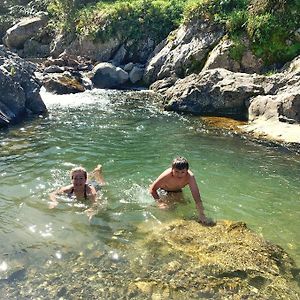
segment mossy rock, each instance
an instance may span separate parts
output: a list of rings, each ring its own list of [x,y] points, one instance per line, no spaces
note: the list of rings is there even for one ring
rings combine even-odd
[[[158,283],[167,283],[171,295],[175,296],[180,289],[183,298],[194,299],[198,297],[209,297],[213,299],[229,299],[235,295],[236,299],[252,298],[259,299],[299,299],[299,288],[295,274],[296,267],[293,261],[283,249],[268,242],[247,228],[246,224],[241,222],[221,221],[212,227],[205,227],[194,221],[187,221],[179,220],[159,227],[155,226],[155,231],[145,232],[146,240],[140,241],[140,245],[137,245],[136,249],[143,249],[143,261],[134,266],[136,271],[140,270],[141,274],[147,270],[149,275],[147,279]]]

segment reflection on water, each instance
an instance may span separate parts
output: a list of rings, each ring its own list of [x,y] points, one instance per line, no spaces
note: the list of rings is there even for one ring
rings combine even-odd
[[[8,280],[9,284],[31,272],[45,272],[56,264],[61,265],[61,273],[75,256],[81,261],[89,256],[104,258],[103,265],[117,261],[123,261],[122,272],[126,271],[125,249],[134,239],[139,238],[135,228],[141,224],[157,224],[176,218],[191,218],[197,215],[190,193],[185,190],[185,196],[190,202],[172,211],[161,211],[157,209],[147,190],[151,181],[168,167],[173,157],[180,154],[188,158],[199,184],[207,214],[214,219],[226,219],[241,220],[266,238],[282,246],[300,264],[299,214],[300,208],[300,165],[299,156],[278,149],[257,144],[223,132],[217,132],[202,125],[198,118],[161,111],[154,103],[153,95],[146,92],[124,92],[93,90],[82,94],[61,96],[43,95],[49,109],[49,116],[1,133],[0,182],[0,222],[2,253],[0,257],[0,279]],[[91,220],[87,217],[85,204],[63,201],[54,209],[49,209],[48,193],[62,185],[69,184],[69,170],[76,165],[84,165],[90,172],[98,163],[102,163],[107,184],[102,191],[101,200],[104,205],[100,206]]]

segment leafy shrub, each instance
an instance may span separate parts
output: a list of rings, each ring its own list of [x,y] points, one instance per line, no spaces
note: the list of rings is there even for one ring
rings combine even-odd
[[[201,0],[190,0],[187,5],[184,11],[184,19],[186,23],[196,19],[208,19],[212,21],[224,24],[227,30],[229,38],[233,39],[235,45],[231,52],[231,56],[237,58],[242,56],[242,52],[245,48],[239,40],[245,35],[248,36],[253,51],[255,55],[262,58],[267,66],[276,62],[283,63],[290,60],[300,53],[300,43],[295,40],[294,35],[294,31],[300,27],[300,0]]]
[[[148,37],[153,39],[156,43],[160,41],[183,22],[187,23],[200,19],[207,19],[214,22],[223,24],[227,31],[228,36],[233,40],[235,45],[231,55],[237,58],[242,56],[242,52],[245,48],[242,43],[242,37],[247,36],[251,44],[252,49],[255,54],[263,59],[266,65],[276,62],[284,62],[290,60],[299,53],[300,44],[294,38],[294,31],[300,27],[300,0],[170,0],[104,0],[100,1],[94,0],[38,0],[42,1],[49,1],[49,11],[54,19],[53,26],[81,35],[85,35],[97,40],[105,41],[115,37],[135,43]]]
[[[183,9],[183,5],[184,1],[173,0],[169,1],[163,0],[137,0],[133,1],[117,1],[113,3],[98,2],[96,5],[88,6],[78,11],[76,23],[76,29],[79,34],[91,36],[95,39],[106,40],[112,37],[118,37],[124,40],[138,40],[146,37],[150,37],[157,42],[161,40],[167,36],[169,32],[179,25]]]

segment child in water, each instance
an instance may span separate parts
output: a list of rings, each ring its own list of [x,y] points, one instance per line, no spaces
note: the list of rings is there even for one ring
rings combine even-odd
[[[182,188],[188,185],[190,189],[198,211],[199,218],[199,222],[205,225],[209,225],[213,222],[206,218],[198,186],[195,178],[193,173],[189,169],[189,163],[185,158],[181,157],[177,157],[172,161],[172,166],[163,172],[150,186],[149,191],[153,197],[157,201],[159,208],[169,208],[169,204],[179,199],[182,199]]]
[[[74,197],[78,200],[88,200],[94,203],[96,203],[97,192],[95,187],[87,182],[88,176],[86,169],[82,167],[77,167],[72,169],[70,173],[72,184],[67,186],[62,187],[53,192],[49,195],[52,202],[48,208],[54,208],[58,204],[57,200],[57,196],[62,195],[66,195],[71,198]],[[91,173],[89,177],[95,179],[96,183],[100,185],[100,186],[106,184],[102,175],[102,165],[98,165]]]

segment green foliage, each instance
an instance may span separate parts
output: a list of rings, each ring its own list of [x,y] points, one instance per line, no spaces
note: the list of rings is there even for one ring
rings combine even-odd
[[[237,61],[241,61],[243,55],[246,49],[246,47],[241,37],[235,36],[237,37],[232,36],[233,45],[230,50],[229,54],[231,58]]]
[[[186,23],[204,19],[223,24],[227,31],[228,36],[234,41],[234,46],[231,52],[232,57],[237,58],[241,57],[245,48],[242,41],[242,37],[248,37],[251,47],[255,54],[263,59],[267,65],[276,62],[284,62],[291,59],[299,53],[299,43],[294,40],[294,31],[300,27],[300,0],[294,0],[172,0],[104,0],[100,1],[94,0],[38,0],[42,1],[49,1],[49,11],[53,19],[53,25],[58,28],[73,32],[79,35],[85,35],[97,40],[105,41],[116,37],[124,41],[132,41],[134,45],[140,40],[149,37],[158,43],[182,22]]]
[[[112,37],[118,37],[123,40],[132,40],[136,41],[143,38],[149,37],[158,42],[167,36],[169,32],[179,25],[183,9],[183,5],[184,1],[173,0],[169,1],[165,0],[135,0],[133,1],[115,1],[112,3],[106,2],[99,2],[95,5],[85,7],[78,11],[76,22],[76,29],[79,34],[91,36],[95,39],[106,40]]]
[[[266,0],[260,1],[256,0],[252,0],[249,6],[249,13],[246,31],[252,43],[252,47],[256,55],[262,58],[265,62],[265,64],[282,63],[287,62],[300,53],[300,43],[294,39],[294,31],[300,27],[300,17],[299,13],[300,9],[300,2],[296,0]]]
[[[230,15],[234,12],[238,12],[241,10],[245,10],[247,7],[248,0],[189,0],[185,8],[184,13],[184,17],[186,22],[193,21],[191,20],[202,18],[211,20],[219,22],[225,22],[230,19]]]
[[[48,7],[48,11],[52,17],[53,19],[52,26],[57,28],[58,29],[62,29],[66,31],[69,31],[74,32],[75,21],[76,11],[78,9],[79,5],[79,1],[77,0],[51,0],[49,3]]]
[[[246,35],[250,41],[252,49],[257,56],[262,58],[266,65],[272,64],[276,62],[283,63],[290,60],[300,53],[299,44],[294,37],[294,31],[300,27],[300,0],[189,0],[184,11],[184,21],[188,22],[199,19],[207,19],[215,22],[224,24],[229,37],[234,41],[234,46],[230,54],[234,58],[242,57],[242,53],[245,48],[242,44],[241,38]]]

